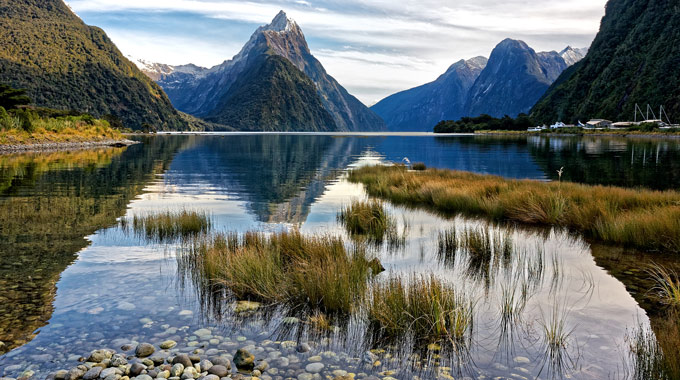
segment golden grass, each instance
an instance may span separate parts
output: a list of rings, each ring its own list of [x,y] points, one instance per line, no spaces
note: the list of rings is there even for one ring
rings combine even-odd
[[[212,222],[209,216],[205,212],[201,212],[188,210],[180,211],[169,211],[146,214],[147,215],[134,215],[132,221],[132,229],[138,235],[154,241],[166,241],[195,236],[202,233],[208,232],[212,226]],[[123,218],[121,221],[121,225],[125,230],[128,225],[127,219]]]
[[[427,206],[446,213],[458,213],[487,216],[493,219],[531,224],[564,227],[581,232],[592,238],[608,243],[620,244],[650,250],[680,252],[680,193],[673,191],[657,191],[586,185],[571,183],[542,182],[530,180],[512,180],[494,176],[447,170],[430,169],[422,172],[408,171],[404,166],[375,166],[356,169],[350,173],[350,181],[364,184],[369,194],[398,203]]]
[[[651,290],[656,293],[656,295],[660,302],[661,302],[672,307],[676,307],[680,308],[680,276],[673,270],[657,265],[652,265],[648,270],[648,272],[655,283],[655,287]]]
[[[122,139],[122,133],[110,127],[107,121],[100,120],[95,120],[92,122],[88,122],[74,118],[37,118],[33,123],[33,130],[28,132],[20,128],[0,128],[0,145],[36,144],[47,143],[84,142],[111,140],[118,140]]]
[[[391,338],[402,337],[407,334],[412,334],[415,339],[429,343],[444,340],[456,345],[463,344],[471,337],[473,322],[473,305],[463,294],[458,292],[450,285],[443,282],[434,276],[422,277],[413,275],[410,279],[396,276],[384,282],[376,283],[372,290],[370,299],[367,305],[368,320],[378,331],[378,335]]]
[[[377,242],[383,242],[386,236],[394,232],[395,227],[395,223],[393,219],[387,212],[381,202],[373,200],[367,201],[354,200],[349,206],[343,208],[338,215],[338,220],[345,228],[350,235],[367,237],[370,240]]]
[[[225,285],[237,299],[251,299],[265,302],[303,304],[331,313],[350,313],[363,299],[376,265],[363,249],[347,250],[342,239],[328,236],[308,237],[297,231],[279,233],[268,236],[262,233],[252,232],[240,237],[234,234],[217,234],[196,239],[180,261],[199,270],[201,274],[213,282]]]

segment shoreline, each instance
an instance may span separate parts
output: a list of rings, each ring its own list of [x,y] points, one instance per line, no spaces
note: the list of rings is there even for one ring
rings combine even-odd
[[[518,131],[488,131],[472,133],[440,133],[411,131],[391,132],[387,131],[379,132],[286,132],[288,131],[274,132],[242,131],[166,131],[153,134],[137,133],[124,133],[123,135],[127,137],[140,136],[233,136],[256,135],[328,136],[333,137],[463,137],[486,136],[535,136],[558,137],[608,137],[631,138],[670,139],[680,139],[680,133],[674,134],[652,133],[608,133],[604,132],[575,134],[565,133],[542,133]]]
[[[484,135],[507,136],[536,136],[559,137],[609,137],[632,138],[647,138],[670,139],[680,139],[680,133],[667,134],[661,133],[641,133],[627,132],[623,133],[614,132],[610,133],[604,132],[582,133],[578,134],[566,133],[546,133],[536,132],[514,131],[487,131],[474,133],[474,135],[484,136]],[[441,134],[444,135],[452,135],[450,134]]]
[[[52,142],[25,144],[4,144],[0,145],[0,154],[22,153],[41,152],[47,152],[65,150],[86,149],[102,147],[126,147],[140,143],[138,141],[134,141],[127,139],[107,139],[105,140],[84,141],[70,142]]]

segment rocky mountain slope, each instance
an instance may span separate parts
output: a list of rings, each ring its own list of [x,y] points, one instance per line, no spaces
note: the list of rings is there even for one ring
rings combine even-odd
[[[175,106],[181,111],[210,120],[231,121],[231,127],[249,129],[253,128],[251,121],[241,124],[233,114],[234,108],[222,109],[226,105],[231,104],[228,99],[234,100],[233,93],[246,86],[252,86],[243,79],[244,73],[254,72],[253,65],[268,61],[279,69],[285,69],[291,77],[297,78],[293,82],[300,84],[305,81],[279,61],[257,58],[263,55],[282,57],[311,81],[316,88],[316,97],[298,97],[297,101],[310,101],[303,106],[310,112],[304,112],[309,117],[314,114],[315,118],[309,119],[305,130],[364,131],[385,129],[385,125],[382,119],[351,95],[332,77],[325,70],[321,64],[311,53],[301,28],[282,11],[274,19],[271,24],[259,27],[240,52],[232,59],[210,69],[201,68],[193,65],[175,66],[154,65],[145,71],[149,77],[156,79],[166,92]],[[276,115],[295,115],[297,121],[289,123],[288,127],[304,125],[304,115],[290,108],[293,104],[276,98],[266,99],[249,98],[248,93],[241,92],[245,98],[239,99],[240,106],[254,105],[271,108]],[[332,119],[333,123],[320,130],[318,123],[325,117],[313,110],[319,100]],[[271,84],[284,82],[272,78],[264,79]],[[269,130],[276,127],[260,125],[260,128]],[[252,75],[245,77],[256,80]]]
[[[475,82],[469,92],[466,110],[468,116],[475,116],[486,114],[496,117],[507,115],[514,117],[521,113],[527,113],[536,102],[545,92],[552,83],[567,66],[563,58],[557,52],[537,53],[522,41],[507,39],[497,45],[492,52],[487,65]]]
[[[401,131],[430,130],[438,121],[445,120],[458,119],[466,115],[465,106],[469,90],[488,62],[485,57],[477,57],[466,61],[462,60],[452,65],[446,72],[433,82],[405,91],[398,93],[386,98],[370,108],[383,118],[391,131]]]
[[[592,118],[603,118],[613,120],[629,120],[633,118],[635,104],[651,104],[656,108],[660,105],[664,105],[673,122],[680,120],[680,63],[680,9],[677,1],[665,0],[610,0],[607,4],[605,16],[602,20],[600,30],[585,58],[563,73],[532,111],[533,117],[542,122],[552,122],[559,120],[570,122]]]
[[[371,108],[386,121],[390,130],[430,131],[435,124],[442,120],[457,120],[465,116],[476,116],[483,114],[499,117],[506,115],[515,116],[528,111],[565,69],[582,58],[585,49],[575,49],[568,47],[559,53],[555,51],[537,53],[522,41],[505,39],[493,51],[489,59],[479,57],[466,61],[457,62],[448,69],[446,73],[433,82],[389,96]]]
[[[0,0],[0,81],[15,87],[25,88],[36,105],[59,109],[86,112],[98,117],[112,115],[120,119],[129,128],[140,129],[145,122],[159,129],[174,130],[187,128],[187,123],[182,119],[160,87],[143,74],[135,65],[125,58],[101,29],[87,25],[79,18],[60,0]]]

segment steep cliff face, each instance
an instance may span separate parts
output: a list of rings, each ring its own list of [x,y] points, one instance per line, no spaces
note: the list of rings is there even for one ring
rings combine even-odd
[[[161,129],[176,130],[188,127],[160,87],[147,77],[133,64],[125,58],[102,30],[87,25],[79,18],[60,0],[0,0],[0,81],[19,88],[25,88],[36,105],[52,108],[87,112],[95,116],[114,115],[130,128],[139,129],[145,122]]]
[[[408,90],[390,96],[376,104],[371,109],[384,119],[391,131],[428,131],[440,120],[455,119],[465,116],[465,106],[470,89],[488,62],[485,57],[477,57],[466,61],[462,60],[452,65],[446,72],[433,82]]]
[[[541,122],[562,120],[566,122],[590,118],[603,118],[613,120],[627,120],[633,117],[635,104],[664,105],[673,123],[680,119],[680,59],[680,6],[676,0],[610,0],[606,7],[606,14],[602,20],[600,29],[586,57],[574,66],[563,73],[532,111],[532,115]]]
[[[334,120],[329,130],[346,131],[381,130],[386,128],[381,118],[371,111],[358,100],[347,92],[336,80],[327,73],[321,64],[311,53],[301,28],[283,12],[280,12],[271,23],[257,29],[238,55],[222,64],[209,69],[198,68],[192,65],[171,67],[171,73],[163,73],[153,69],[146,71],[150,77],[158,77],[157,82],[165,89],[173,103],[180,110],[201,117],[211,117],[222,112],[217,108],[224,104],[223,100],[233,90],[232,86],[238,81],[242,82],[241,77],[244,73],[252,70],[251,62],[260,62],[256,57],[263,54],[280,56],[290,62],[301,72],[310,79],[316,88],[317,98]],[[273,106],[277,106],[276,99],[269,99]]]
[[[206,116],[207,121],[229,126],[239,130],[256,131],[300,131],[317,132],[334,130],[335,122],[323,105],[311,80],[286,59],[274,54],[265,54],[255,57],[249,65],[249,69],[242,73],[232,86],[230,91],[221,99],[214,111]]]
[[[475,116],[486,114],[496,117],[502,117],[506,114],[513,117],[519,114],[528,112],[535,103],[545,92],[553,81],[552,77],[558,69],[560,57],[557,53],[553,54],[549,53],[540,56],[524,42],[507,39],[499,44],[492,52],[487,65],[471,89],[466,108],[468,116]],[[563,60],[560,64],[565,65]]]

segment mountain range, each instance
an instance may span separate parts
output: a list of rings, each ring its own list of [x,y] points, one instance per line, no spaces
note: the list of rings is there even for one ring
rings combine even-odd
[[[126,59],[101,29],[87,25],[66,6],[62,0],[0,0],[0,81],[16,88],[24,88],[36,106],[65,110],[75,110],[89,113],[97,117],[109,116],[118,119],[130,128],[140,129],[145,122],[159,129],[181,130],[189,127],[187,121],[175,110],[162,89],[146,76],[132,63]]]
[[[495,47],[488,60],[483,57],[476,57],[466,61],[462,60],[454,64],[441,76],[433,82],[389,96],[370,108],[386,121],[389,129],[395,131],[430,131],[435,124],[442,120],[456,120],[466,116],[476,116],[487,114],[496,117],[507,115],[515,117],[521,113],[527,113],[536,102],[565,69],[582,59],[587,50],[568,47],[561,51],[541,52],[537,53],[524,42],[510,39],[506,39]]]
[[[191,65],[175,66],[138,62],[145,73],[163,88],[177,109],[212,122],[222,124],[242,130],[311,131],[368,131],[386,129],[383,120],[354,97],[331,76],[311,53],[301,28],[282,11],[269,24],[258,28],[238,54],[230,60],[209,69]]]
[[[536,121],[544,123],[557,121],[574,122],[591,118],[600,118],[612,120],[633,120],[636,103],[644,109],[648,103],[658,110],[659,105],[664,105],[671,121],[677,123],[680,118],[680,45],[680,7],[677,1],[663,0],[609,0],[599,31],[587,56],[562,74],[533,109],[532,116]]]

